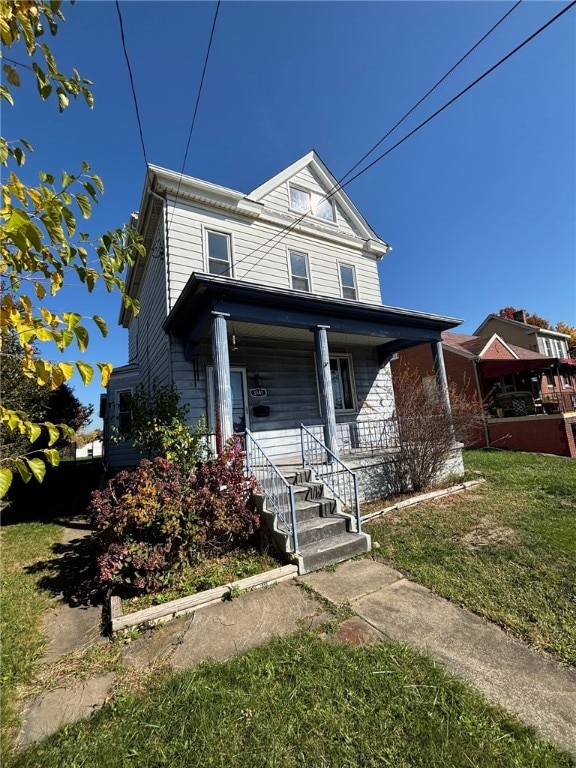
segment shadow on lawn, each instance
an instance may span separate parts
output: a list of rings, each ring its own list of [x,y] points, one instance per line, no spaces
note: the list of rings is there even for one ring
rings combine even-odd
[[[30,522],[49,523],[59,522],[84,514],[89,504],[92,491],[100,487],[103,476],[102,463],[96,462],[68,463],[48,469],[44,480],[41,484],[33,480],[26,484],[18,477],[14,478],[13,484],[8,493],[8,506],[1,511],[0,526],[6,526]]]
[[[94,542],[92,536],[88,535],[80,538],[74,538],[67,542],[53,545],[52,550],[55,557],[32,564],[25,569],[28,573],[43,574],[37,583],[38,587],[47,591],[52,595],[58,597],[72,607],[84,605],[102,605],[105,597],[104,591],[95,585],[96,566]],[[73,528],[89,530],[87,523],[82,523],[78,518],[73,521]]]

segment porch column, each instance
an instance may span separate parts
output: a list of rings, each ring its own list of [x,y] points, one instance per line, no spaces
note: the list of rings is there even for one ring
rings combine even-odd
[[[314,329],[317,373],[320,391],[321,413],[324,423],[324,435],[325,443],[331,452],[338,457],[338,448],[336,434],[336,423],[334,401],[332,386],[327,332],[328,326],[316,326]]]
[[[216,427],[216,445],[217,453],[220,454],[233,433],[232,400],[229,356],[226,318],[230,316],[226,313],[212,312],[212,347]]]
[[[451,417],[451,406],[449,396],[448,384],[443,353],[442,344],[440,340],[431,342],[431,348],[435,373],[437,387],[443,404],[447,414]]]

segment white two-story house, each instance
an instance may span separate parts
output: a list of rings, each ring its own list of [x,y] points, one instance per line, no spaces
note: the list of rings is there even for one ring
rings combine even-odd
[[[377,264],[390,248],[367,223],[314,150],[247,194],[151,165],[148,169],[137,220],[149,256],[138,260],[127,275],[127,293],[140,301],[141,310],[135,317],[129,309],[123,309],[119,321],[129,332],[129,364],[114,370],[108,391],[104,422],[121,426],[127,415],[127,395],[140,383],[174,383],[189,410],[191,427],[204,415],[219,447],[234,433],[248,433],[272,461],[301,454],[302,424],[311,430],[336,459],[362,443],[369,426],[393,416],[394,404],[389,361],[400,350],[423,343],[430,343],[441,381],[443,372],[441,332],[460,324],[455,319],[382,305]],[[105,459],[111,469],[135,464],[139,458],[128,443],[107,442]]]

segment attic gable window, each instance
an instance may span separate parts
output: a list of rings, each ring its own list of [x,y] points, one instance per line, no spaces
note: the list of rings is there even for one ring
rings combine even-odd
[[[231,252],[230,235],[218,232],[208,231],[207,236],[208,266],[208,272],[215,275],[228,276],[232,276],[231,265]]]
[[[329,199],[324,199],[323,195],[296,187],[289,185],[290,197],[290,209],[301,214],[308,213],[317,218],[332,222],[336,221],[335,207],[333,201]]]

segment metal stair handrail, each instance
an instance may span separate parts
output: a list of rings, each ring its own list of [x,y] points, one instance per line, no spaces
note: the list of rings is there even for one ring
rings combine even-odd
[[[361,519],[357,475],[305,426],[300,424],[302,459],[304,466],[309,466],[333,494],[338,499],[347,507],[353,511],[356,520],[357,532],[361,533]]]
[[[295,499],[293,486],[287,481],[250,431],[246,429],[245,434],[246,473],[255,479],[259,490],[265,498],[267,508],[276,518],[292,538],[294,552],[298,552],[298,540]]]

